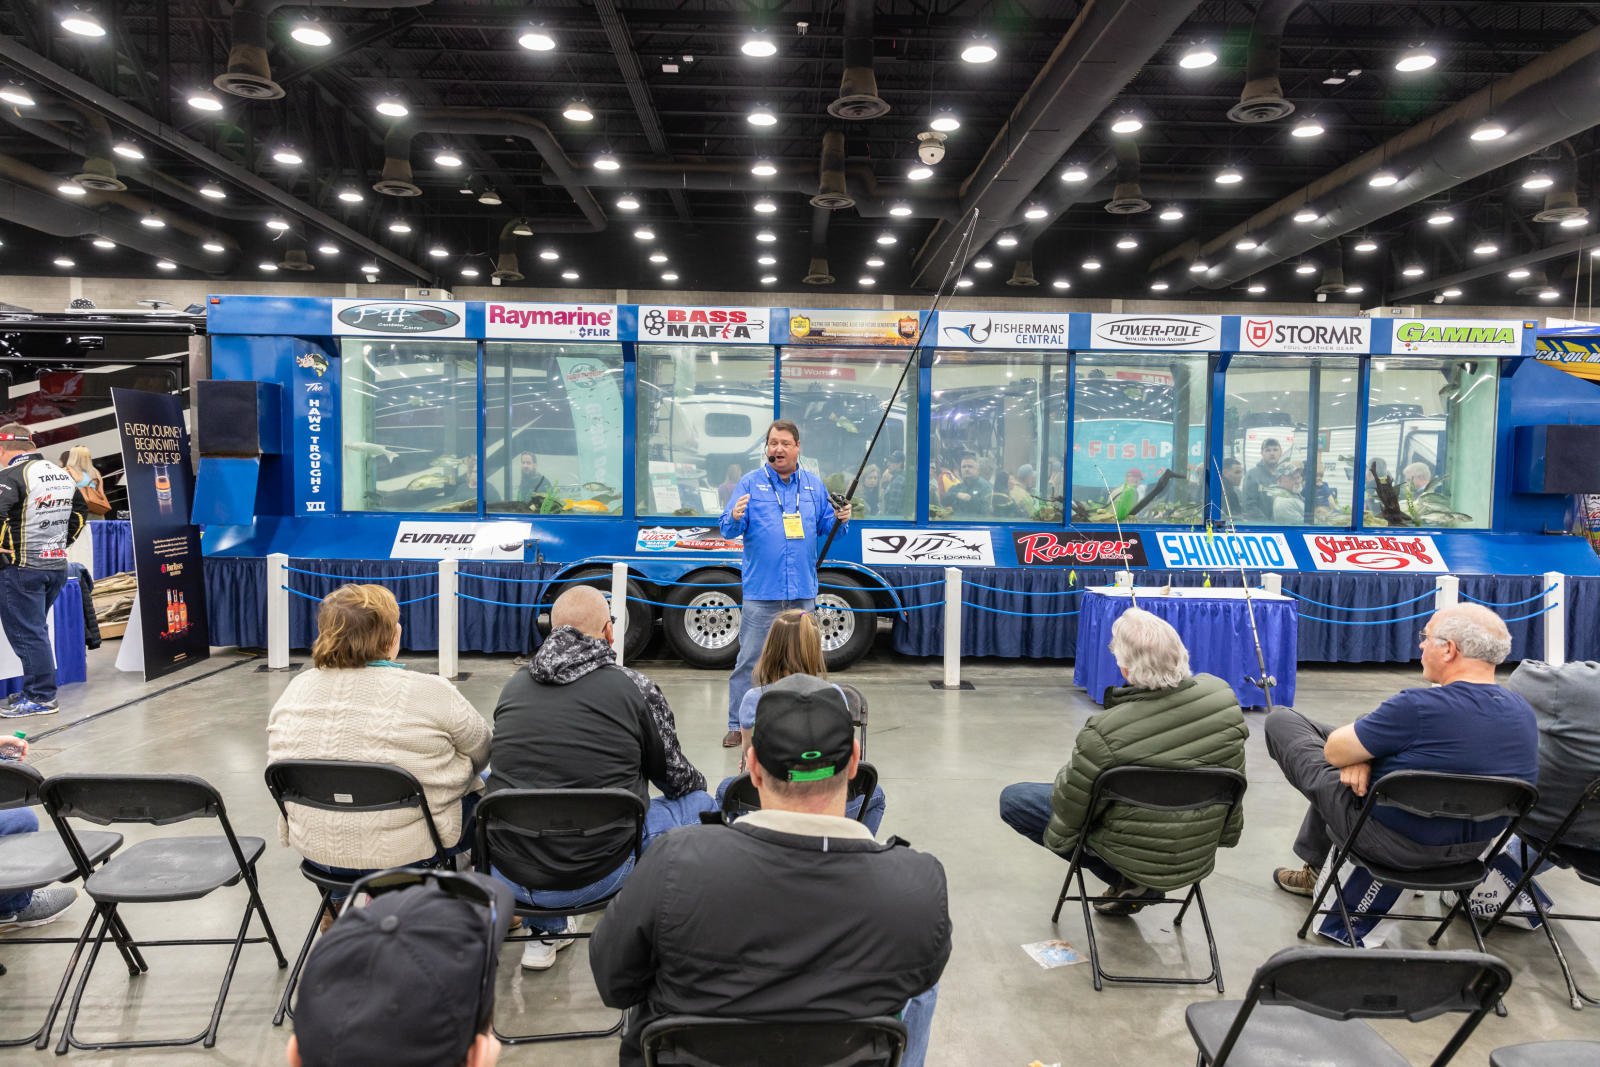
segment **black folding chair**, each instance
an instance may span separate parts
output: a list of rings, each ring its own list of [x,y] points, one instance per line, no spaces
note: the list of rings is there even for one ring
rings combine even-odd
[[[866,737],[868,721],[868,702],[858,688],[850,684],[836,682],[835,685],[843,692],[853,724],[857,731],[861,759],[866,759]]]
[[[391,764],[328,760],[281,760],[267,766],[265,774],[266,784],[285,820],[289,819],[287,804],[300,805],[322,811],[344,813],[365,813],[412,808],[419,808],[434,852],[407,866],[442,866],[446,852],[422,787],[410,772]],[[303,966],[335,891],[344,890],[344,896],[361,875],[345,876],[332,873],[304,859],[300,867],[301,875],[320,889],[319,903],[293,967],[273,1019],[274,1027],[282,1024],[286,1016],[292,1015],[291,1002]]]
[[[758,1063],[765,1067],[899,1067],[907,1041],[906,1027],[896,1018],[880,1017],[843,1021],[801,1022],[770,1022],[680,1015],[661,1017],[645,1027],[640,1038],[646,1067],[744,1067]]]
[[[477,805],[474,859],[477,870],[487,873],[496,866],[507,875],[515,874],[496,861],[490,838],[492,832],[518,836],[537,852],[539,842],[593,837],[616,838],[617,846],[594,860],[587,882],[597,881],[632,857],[641,855],[646,805],[632,791],[620,788],[600,789],[551,789],[501,790],[488,795]],[[494,1031],[499,1040],[506,1045],[612,1036],[620,1031],[625,1014],[607,1029],[512,1035]],[[591,904],[551,910],[517,901],[516,914],[526,919],[554,919],[602,911],[620,887]],[[507,941],[547,940],[551,935],[531,929],[525,922],[522,933],[514,934]],[[576,931],[558,936],[589,939],[592,932]],[[526,870],[526,859],[518,857],[517,871]],[[536,890],[556,887],[536,884],[525,887]]]
[[[1202,977],[1112,975],[1101,968],[1090,903],[1117,901],[1115,896],[1089,896],[1084,883],[1082,861],[1088,836],[1113,807],[1120,806],[1153,812],[1186,812],[1218,807],[1223,809],[1215,840],[1208,844],[1213,853],[1219,848],[1228,823],[1248,784],[1243,773],[1224,768],[1168,768],[1121,766],[1102,772],[1094,781],[1088,817],[1079,835],[1051,920],[1057,924],[1064,903],[1072,899],[1081,903],[1091,962],[1094,988],[1099,992],[1106,981],[1134,984],[1201,985],[1215,981],[1219,994],[1224,991],[1217,947],[1199,881],[1192,883],[1183,899],[1166,899],[1142,902],[1148,905],[1181,904],[1173,925],[1179,928],[1190,904],[1195,903],[1201,917],[1210,956],[1211,972]],[[1077,877],[1078,893],[1070,896],[1072,878]]]
[[[721,805],[721,816],[724,822],[761,809],[760,797],[748,774],[742,774],[730,781],[724,793]],[[855,778],[850,779],[847,794],[847,803],[858,798],[864,798],[856,817],[857,822],[865,823],[871,795],[877,787],[878,775],[873,765],[860,760]],[[717,822],[715,815],[708,819],[703,815],[703,821]]]
[[[64,774],[47,779],[40,788],[42,801],[72,855],[95,908],[76,945],[63,980],[63,989],[93,931],[95,939],[73,994],[56,1052],[63,1055],[69,1047],[94,1050],[215,1045],[221,1014],[243,945],[269,943],[281,969],[287,966],[259,893],[255,867],[266,845],[261,838],[236,836],[217,790],[201,778],[185,775]],[[237,935],[231,939],[209,938],[125,942],[135,955],[136,969],[130,964],[132,978],[149,969],[137,949],[181,945],[232,945],[232,950],[206,1030],[186,1038],[109,1042],[81,1042],[73,1035],[83,995],[107,932],[121,925],[118,910],[122,905],[196,900],[243,881],[249,894]],[[136,823],[165,826],[200,818],[217,819],[221,836],[162,836],[141,841],[118,853],[97,870],[92,869],[82,836],[72,829],[69,820],[79,819],[101,825]],[[259,913],[265,936],[248,938],[252,916]],[[48,1033],[59,1003],[45,1023]]]
[[[1354,953],[1341,948],[1293,947],[1277,952],[1256,971],[1244,1001],[1195,1002],[1186,1009],[1186,1022],[1197,1047],[1197,1066],[1271,1067],[1312,1062],[1328,1067],[1410,1067],[1410,1061],[1361,1019],[1377,1018],[1421,1022],[1450,1012],[1468,1015],[1431,1062],[1432,1067],[1445,1067],[1512,982],[1510,969],[1500,959],[1484,953],[1375,950]]]
[[[1490,1067],[1591,1067],[1600,1062],[1600,1041],[1556,1040],[1515,1045],[1493,1050],[1490,1055]]]
[[[54,883],[78,879],[78,865],[60,835],[51,831],[0,837],[0,897],[41,889]],[[39,788],[45,778],[35,769],[19,762],[0,762],[0,810],[40,805]],[[78,835],[89,866],[98,867],[123,843],[123,836],[115,832],[95,831]],[[0,1047],[18,1047],[37,1043],[42,1049],[50,1036],[43,1025],[26,1037],[0,1039]],[[74,937],[5,937],[4,944],[71,944],[79,940]],[[111,933],[130,968],[136,965],[127,944],[128,936],[118,923]],[[49,1014],[52,1019],[65,994],[66,982],[64,977]]]
[[[1492,932],[1547,860],[1568,867],[1585,883],[1600,886],[1600,851],[1563,846],[1563,840],[1588,806],[1600,804],[1600,779],[1596,779],[1585,790],[1548,840],[1538,849],[1536,859],[1528,863],[1526,843],[1522,855],[1523,876],[1484,928],[1485,934]],[[1563,974],[1572,1008],[1579,1011],[1585,1002],[1600,1005],[1600,1000],[1588,994],[1578,986],[1562,948],[1556,938],[1551,919],[1600,923],[1600,914],[1582,914],[1547,912],[1537,892],[1530,891],[1529,895]]]

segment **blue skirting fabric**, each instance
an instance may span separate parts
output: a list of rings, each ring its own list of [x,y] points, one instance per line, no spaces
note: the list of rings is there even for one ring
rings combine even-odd
[[[1188,649],[1191,671],[1213,675],[1226,681],[1234,690],[1242,707],[1263,707],[1268,702],[1262,690],[1245,679],[1261,674],[1251,630],[1250,605],[1243,599],[1194,599],[1148,596],[1140,599],[1139,607],[1172,624]],[[1099,704],[1107,688],[1126,684],[1109,649],[1113,624],[1131,605],[1131,598],[1088,593],[1081,597],[1083,604],[1079,622],[1074,681]],[[1277,681],[1271,697],[1275,704],[1294,705],[1297,639],[1295,603],[1275,599],[1255,601],[1253,609],[1267,668]]]
[[[92,576],[97,579],[120,573],[132,572],[135,568],[131,524],[128,520],[93,520],[88,524],[93,550]]]
[[[58,685],[82,682],[87,679],[85,636],[82,613],[82,593],[77,579],[68,579],[53,608],[55,620],[53,642]],[[0,679],[0,697],[22,691],[22,677]]]

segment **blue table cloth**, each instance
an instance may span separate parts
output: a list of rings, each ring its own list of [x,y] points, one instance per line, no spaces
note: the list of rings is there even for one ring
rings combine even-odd
[[[69,578],[53,608],[55,615],[54,646],[58,686],[87,680],[85,636],[82,614],[82,596],[78,581]],[[22,677],[0,679],[0,698],[22,690]]]
[[[91,520],[89,527],[93,550],[93,563],[92,572],[95,579],[135,570],[131,523],[127,520]]]
[[[1189,651],[1191,671],[1219,676],[1233,688],[1243,707],[1261,707],[1266,703],[1260,688],[1244,680],[1260,674],[1246,601],[1241,597],[1231,599],[1140,595],[1139,607],[1171,623]],[[1103,702],[1105,689],[1126,684],[1109,649],[1112,624],[1132,603],[1125,595],[1107,595],[1091,590],[1082,594],[1073,682],[1084,688],[1097,703]],[[1257,597],[1253,602],[1267,667],[1278,682],[1272,693],[1274,705],[1293,706],[1297,655],[1297,610],[1293,601]]]

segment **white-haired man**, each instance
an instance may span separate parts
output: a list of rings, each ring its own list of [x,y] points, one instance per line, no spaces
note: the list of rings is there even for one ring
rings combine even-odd
[[[1510,777],[1538,783],[1538,735],[1534,711],[1522,696],[1495,683],[1495,668],[1509,655],[1511,640],[1504,622],[1490,609],[1469,603],[1435,612],[1419,635],[1423,678],[1434,686],[1404,690],[1353,723],[1334,729],[1285,708],[1270,713],[1265,724],[1267,747],[1289,782],[1312,803],[1293,846],[1304,867],[1277,869],[1273,881],[1285,891],[1309,897],[1334,840],[1343,840],[1354,826],[1370,783],[1394,771],[1417,770]],[[1363,827],[1356,847],[1375,862],[1403,869],[1417,869],[1475,858],[1504,825],[1424,817],[1382,806]]]

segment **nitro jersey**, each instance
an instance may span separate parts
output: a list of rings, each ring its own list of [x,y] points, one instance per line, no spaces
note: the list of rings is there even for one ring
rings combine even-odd
[[[19,566],[65,570],[67,563],[67,547],[81,532],[87,520],[87,507],[70,474],[58,465],[33,454],[21,457],[0,472],[0,566]]]

